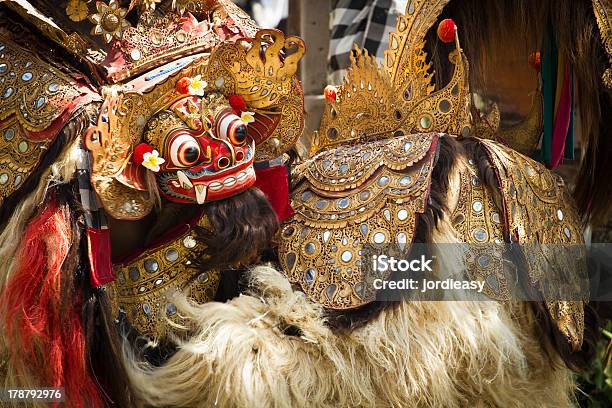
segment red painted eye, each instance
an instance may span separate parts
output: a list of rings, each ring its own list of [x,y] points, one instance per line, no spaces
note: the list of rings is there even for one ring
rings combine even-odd
[[[238,125],[231,128],[228,137],[233,144],[238,146],[243,145],[246,140],[247,136],[247,127],[242,123]]]
[[[180,135],[173,140],[170,149],[170,158],[175,166],[184,167],[192,166],[198,162],[201,152],[200,146],[194,137],[187,135]]]
[[[246,125],[242,121],[234,112],[233,110],[228,108],[229,109],[224,109],[218,113],[215,118],[215,131],[218,138],[229,140],[234,145],[239,146],[244,144],[247,138],[248,134]]]

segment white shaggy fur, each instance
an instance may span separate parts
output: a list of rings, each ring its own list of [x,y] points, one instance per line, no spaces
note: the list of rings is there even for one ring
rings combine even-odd
[[[347,334],[335,334],[326,326],[321,307],[311,302],[300,291],[294,291],[281,273],[269,267],[258,267],[251,271],[251,292],[223,304],[214,302],[195,306],[184,299],[177,304],[195,332],[190,338],[179,343],[179,350],[164,366],[154,368],[125,353],[131,382],[142,401],[153,406],[212,407],[463,407],[567,407],[573,404],[571,374],[552,350],[550,359],[538,340],[530,308],[525,303],[507,304],[490,301],[406,301],[385,310],[366,325]],[[440,258],[445,276],[460,276],[464,273],[462,255],[457,244],[457,252],[449,256],[448,247]],[[443,219],[431,238],[434,243],[458,243],[455,230]],[[447,203],[457,203],[458,177],[451,177]]]
[[[294,292],[285,278],[271,267],[259,267],[252,271],[254,294],[239,297],[226,304],[212,303],[196,306],[183,302],[181,308],[199,329],[164,366],[156,368],[134,362],[130,370],[132,382],[143,401],[154,406],[209,407],[457,407],[565,407],[571,405],[572,384],[567,369],[553,369],[543,353],[527,320],[528,314],[520,305],[512,309],[518,315],[512,318],[508,307],[495,302],[406,302],[387,310],[363,328],[344,335],[334,335],[324,324],[320,307],[308,301],[301,292]],[[299,329],[299,336],[283,334],[288,325]]]

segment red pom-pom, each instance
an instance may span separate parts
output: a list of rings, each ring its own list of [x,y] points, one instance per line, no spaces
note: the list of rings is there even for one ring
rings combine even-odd
[[[455,23],[452,19],[443,19],[440,23],[437,29],[437,34],[440,40],[445,43],[449,43],[455,40],[456,32],[457,27]]]
[[[189,94],[189,89],[188,89],[191,83],[191,82],[190,78],[186,77],[182,77],[176,84],[176,90],[180,93],[185,95]]]
[[[529,59],[528,57],[528,62],[531,67],[538,72],[540,72],[541,65],[541,61],[540,52],[538,51],[530,54]]]
[[[332,85],[327,85],[324,90],[324,98],[330,102],[336,102],[337,100],[337,87]]]
[[[231,95],[227,97],[230,105],[235,111],[240,113],[246,111],[247,107],[243,97],[239,95]]]
[[[141,143],[135,147],[132,157],[132,160],[135,164],[140,165],[143,163],[144,159],[144,154],[148,152],[152,152],[154,150],[153,149],[149,144],[145,143]]]

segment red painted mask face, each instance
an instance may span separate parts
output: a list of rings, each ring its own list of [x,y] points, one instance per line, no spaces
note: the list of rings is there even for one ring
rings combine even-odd
[[[149,122],[145,138],[151,146],[159,151],[160,156],[165,160],[156,175],[158,186],[163,196],[171,201],[182,203],[196,203],[200,204],[233,196],[251,187],[255,180],[255,174],[253,169],[254,143],[247,133],[247,126],[230,106],[223,96],[216,94],[202,97],[188,96],[171,105],[170,109],[159,113]]]

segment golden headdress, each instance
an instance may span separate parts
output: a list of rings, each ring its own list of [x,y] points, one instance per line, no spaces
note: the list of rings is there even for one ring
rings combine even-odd
[[[389,48],[385,53],[385,61],[381,67],[365,50],[356,49],[350,58],[351,63],[343,84],[338,88],[335,100],[326,105],[319,132],[313,137],[312,154],[343,144],[371,138],[380,138],[417,132],[443,132],[466,135],[470,133],[468,67],[466,59],[459,47],[448,56],[455,67],[450,83],[436,91],[432,83],[433,75],[430,71],[431,65],[427,63],[424,49],[426,33],[433,25],[448,0],[427,1],[423,0],[410,0],[405,14],[398,17],[396,31],[390,34]]]

